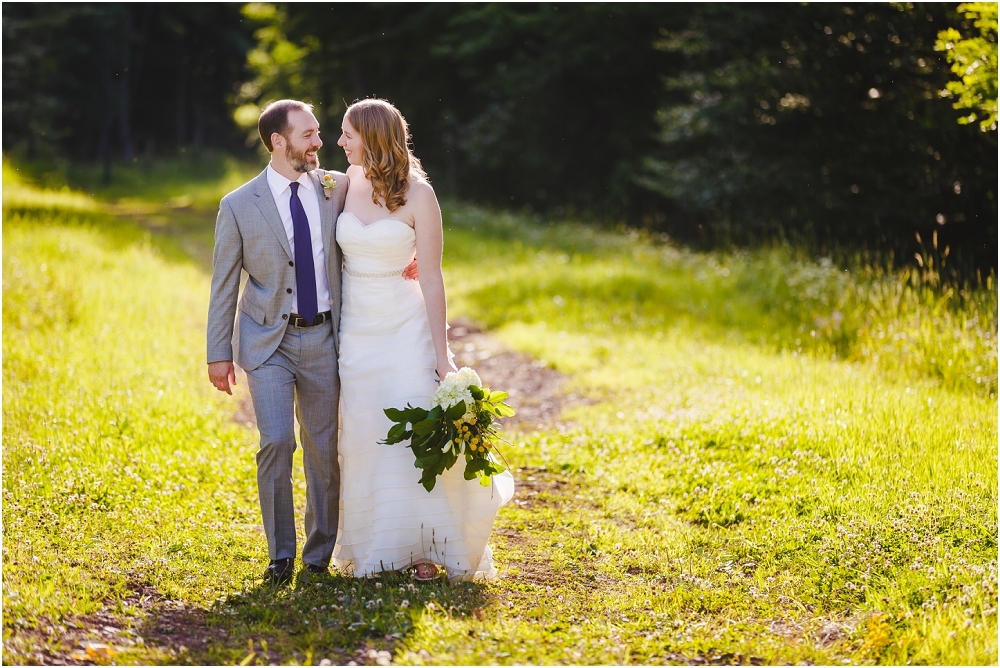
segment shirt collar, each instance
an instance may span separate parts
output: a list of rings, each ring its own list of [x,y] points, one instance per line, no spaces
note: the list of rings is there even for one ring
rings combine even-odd
[[[273,195],[276,197],[284,192],[290,185],[291,181],[277,172],[269,162],[266,171],[268,183]],[[302,173],[296,181],[307,189],[312,192],[314,185],[309,173]]]

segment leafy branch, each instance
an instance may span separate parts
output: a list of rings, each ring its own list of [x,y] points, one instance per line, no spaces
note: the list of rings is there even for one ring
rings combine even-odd
[[[998,11],[996,3],[963,3],[957,9],[979,29],[980,35],[976,37],[966,38],[955,28],[949,28],[938,33],[935,50],[945,52],[953,73],[959,76],[959,80],[949,81],[940,93],[942,97],[957,98],[953,105],[954,109],[969,109],[972,113],[959,119],[959,124],[970,124],[979,119],[981,131],[996,130],[998,110],[997,65],[998,51],[997,47]]]

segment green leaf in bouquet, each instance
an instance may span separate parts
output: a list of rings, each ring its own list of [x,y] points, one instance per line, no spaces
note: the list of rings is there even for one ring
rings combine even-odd
[[[428,492],[432,491],[435,485],[436,481],[436,475],[432,475],[428,476],[425,472],[425,475],[421,477],[420,482],[425,488]]]
[[[414,466],[417,468],[425,469],[434,467],[436,457],[432,456],[428,456],[418,457],[415,459]]]
[[[383,442],[387,444],[396,444],[410,437],[411,433],[410,431],[406,429],[406,424],[400,423],[392,426],[389,430],[386,438]]]
[[[486,410],[491,414],[498,417],[502,417],[501,412],[497,405],[489,403],[484,403],[483,405]]]
[[[403,416],[408,423],[411,424],[427,419],[429,411],[419,407],[410,407],[408,403],[407,408],[403,412]]]
[[[488,401],[495,404],[503,401],[510,396],[508,392],[499,391],[495,391],[490,393]]]
[[[438,426],[439,418],[429,418],[413,424],[413,432],[416,434],[431,434]]]
[[[488,487],[489,486],[491,481],[491,477],[487,475],[482,475],[479,479],[480,485],[484,487]]]
[[[388,418],[394,422],[403,424],[416,422],[426,418],[427,410],[407,404],[406,409],[400,409],[392,408],[384,409],[384,412]]]
[[[510,417],[515,415],[515,411],[512,407],[505,403],[502,402],[495,405],[495,413],[500,417]]]
[[[485,463],[482,469],[484,474],[495,475],[503,472],[505,469],[501,463],[490,460]]]
[[[460,401],[449,408],[446,414],[449,420],[456,420],[462,417],[465,413],[467,409],[466,403],[464,401]]]
[[[467,462],[464,474],[465,480],[471,480],[479,475],[479,473],[482,469],[482,460],[478,458],[473,458]]]
[[[429,410],[427,415],[427,419],[431,419],[435,420],[439,418],[442,414],[443,410],[440,406],[435,406]]]
[[[442,472],[440,468],[436,467],[424,469],[423,473],[420,479],[420,483],[426,488],[429,493],[434,488],[437,477]]]
[[[486,396],[486,392],[482,388],[474,386],[469,386],[469,390],[472,397],[477,401],[482,401]]]

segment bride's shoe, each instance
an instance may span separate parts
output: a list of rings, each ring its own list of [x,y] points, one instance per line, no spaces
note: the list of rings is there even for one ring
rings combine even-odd
[[[439,571],[435,564],[429,563],[419,563],[413,569],[414,579],[419,582],[431,582],[438,579]]]

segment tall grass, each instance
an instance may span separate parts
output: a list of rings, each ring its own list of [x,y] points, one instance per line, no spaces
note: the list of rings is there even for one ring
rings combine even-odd
[[[893,377],[927,379],[948,389],[971,391],[987,398],[997,392],[997,295],[995,278],[989,275],[981,284],[943,285],[933,268],[891,271],[882,266],[859,264],[844,271],[827,259],[807,259],[786,246],[753,252],[693,253],[643,237],[608,233],[566,223],[552,224],[470,208],[451,207],[445,219],[452,232],[448,258],[465,265],[475,260],[476,271],[456,274],[453,282],[462,285],[458,305],[493,328],[513,321],[587,333],[588,339],[655,334],[679,328],[706,339],[736,339],[774,351],[788,351],[875,365]],[[598,365],[607,345],[598,343],[596,349],[579,348],[567,371]]]

